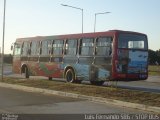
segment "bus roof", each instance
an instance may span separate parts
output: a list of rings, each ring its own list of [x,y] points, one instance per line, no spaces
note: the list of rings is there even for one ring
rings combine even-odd
[[[70,38],[68,39],[84,38],[95,37],[102,36],[100,37],[107,36],[113,36],[117,33],[125,33],[140,34],[145,35],[145,34],[137,32],[130,31],[116,30],[108,30],[110,31],[98,32],[85,33],[73,34],[60,35],[44,36],[38,36],[34,37],[18,38],[17,37],[16,42],[29,41],[33,41],[33,40],[37,41],[44,40],[52,40],[61,39],[65,39]]]

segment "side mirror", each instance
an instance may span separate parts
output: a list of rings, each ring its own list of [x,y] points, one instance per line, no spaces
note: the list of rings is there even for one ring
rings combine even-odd
[[[15,43],[12,43],[11,46],[11,52],[14,48]]]

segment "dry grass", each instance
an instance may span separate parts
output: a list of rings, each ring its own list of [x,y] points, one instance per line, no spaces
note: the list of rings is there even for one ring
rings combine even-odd
[[[156,75],[160,76],[160,64],[159,66],[155,65],[150,65],[148,69],[149,71],[149,75]]]
[[[119,100],[136,103],[139,103],[147,105],[156,106],[160,107],[160,94],[144,92],[140,91],[130,90],[118,88],[109,87],[97,86],[90,85],[78,84],[67,83],[55,81],[42,80],[26,79],[8,78],[4,78],[4,82],[13,84],[17,84],[21,85],[34,87],[55,90],[69,92],[86,95],[100,97],[114,99]]]

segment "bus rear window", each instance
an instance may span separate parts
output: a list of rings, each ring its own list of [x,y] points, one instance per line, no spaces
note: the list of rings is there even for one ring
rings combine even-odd
[[[137,49],[145,49],[145,51],[148,47],[147,46],[147,39],[145,35],[141,35],[129,34],[121,34],[119,35],[118,44],[118,48],[122,48]]]
[[[128,41],[128,48],[137,48],[144,49],[144,41]]]

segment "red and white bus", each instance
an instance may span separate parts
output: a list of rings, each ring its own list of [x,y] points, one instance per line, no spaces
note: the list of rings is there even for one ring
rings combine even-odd
[[[41,36],[35,37],[21,38],[17,39],[14,44],[13,55],[13,71],[16,73],[24,73],[26,78],[29,78],[29,76],[45,76],[50,79],[55,78],[65,78],[67,82],[79,82],[83,80],[90,81],[92,84],[101,85],[108,80],[143,80],[147,79],[148,75],[148,43],[147,36],[144,34],[136,32],[115,30],[112,30],[104,32],[89,33],[77,34],[64,35],[48,36]]]

